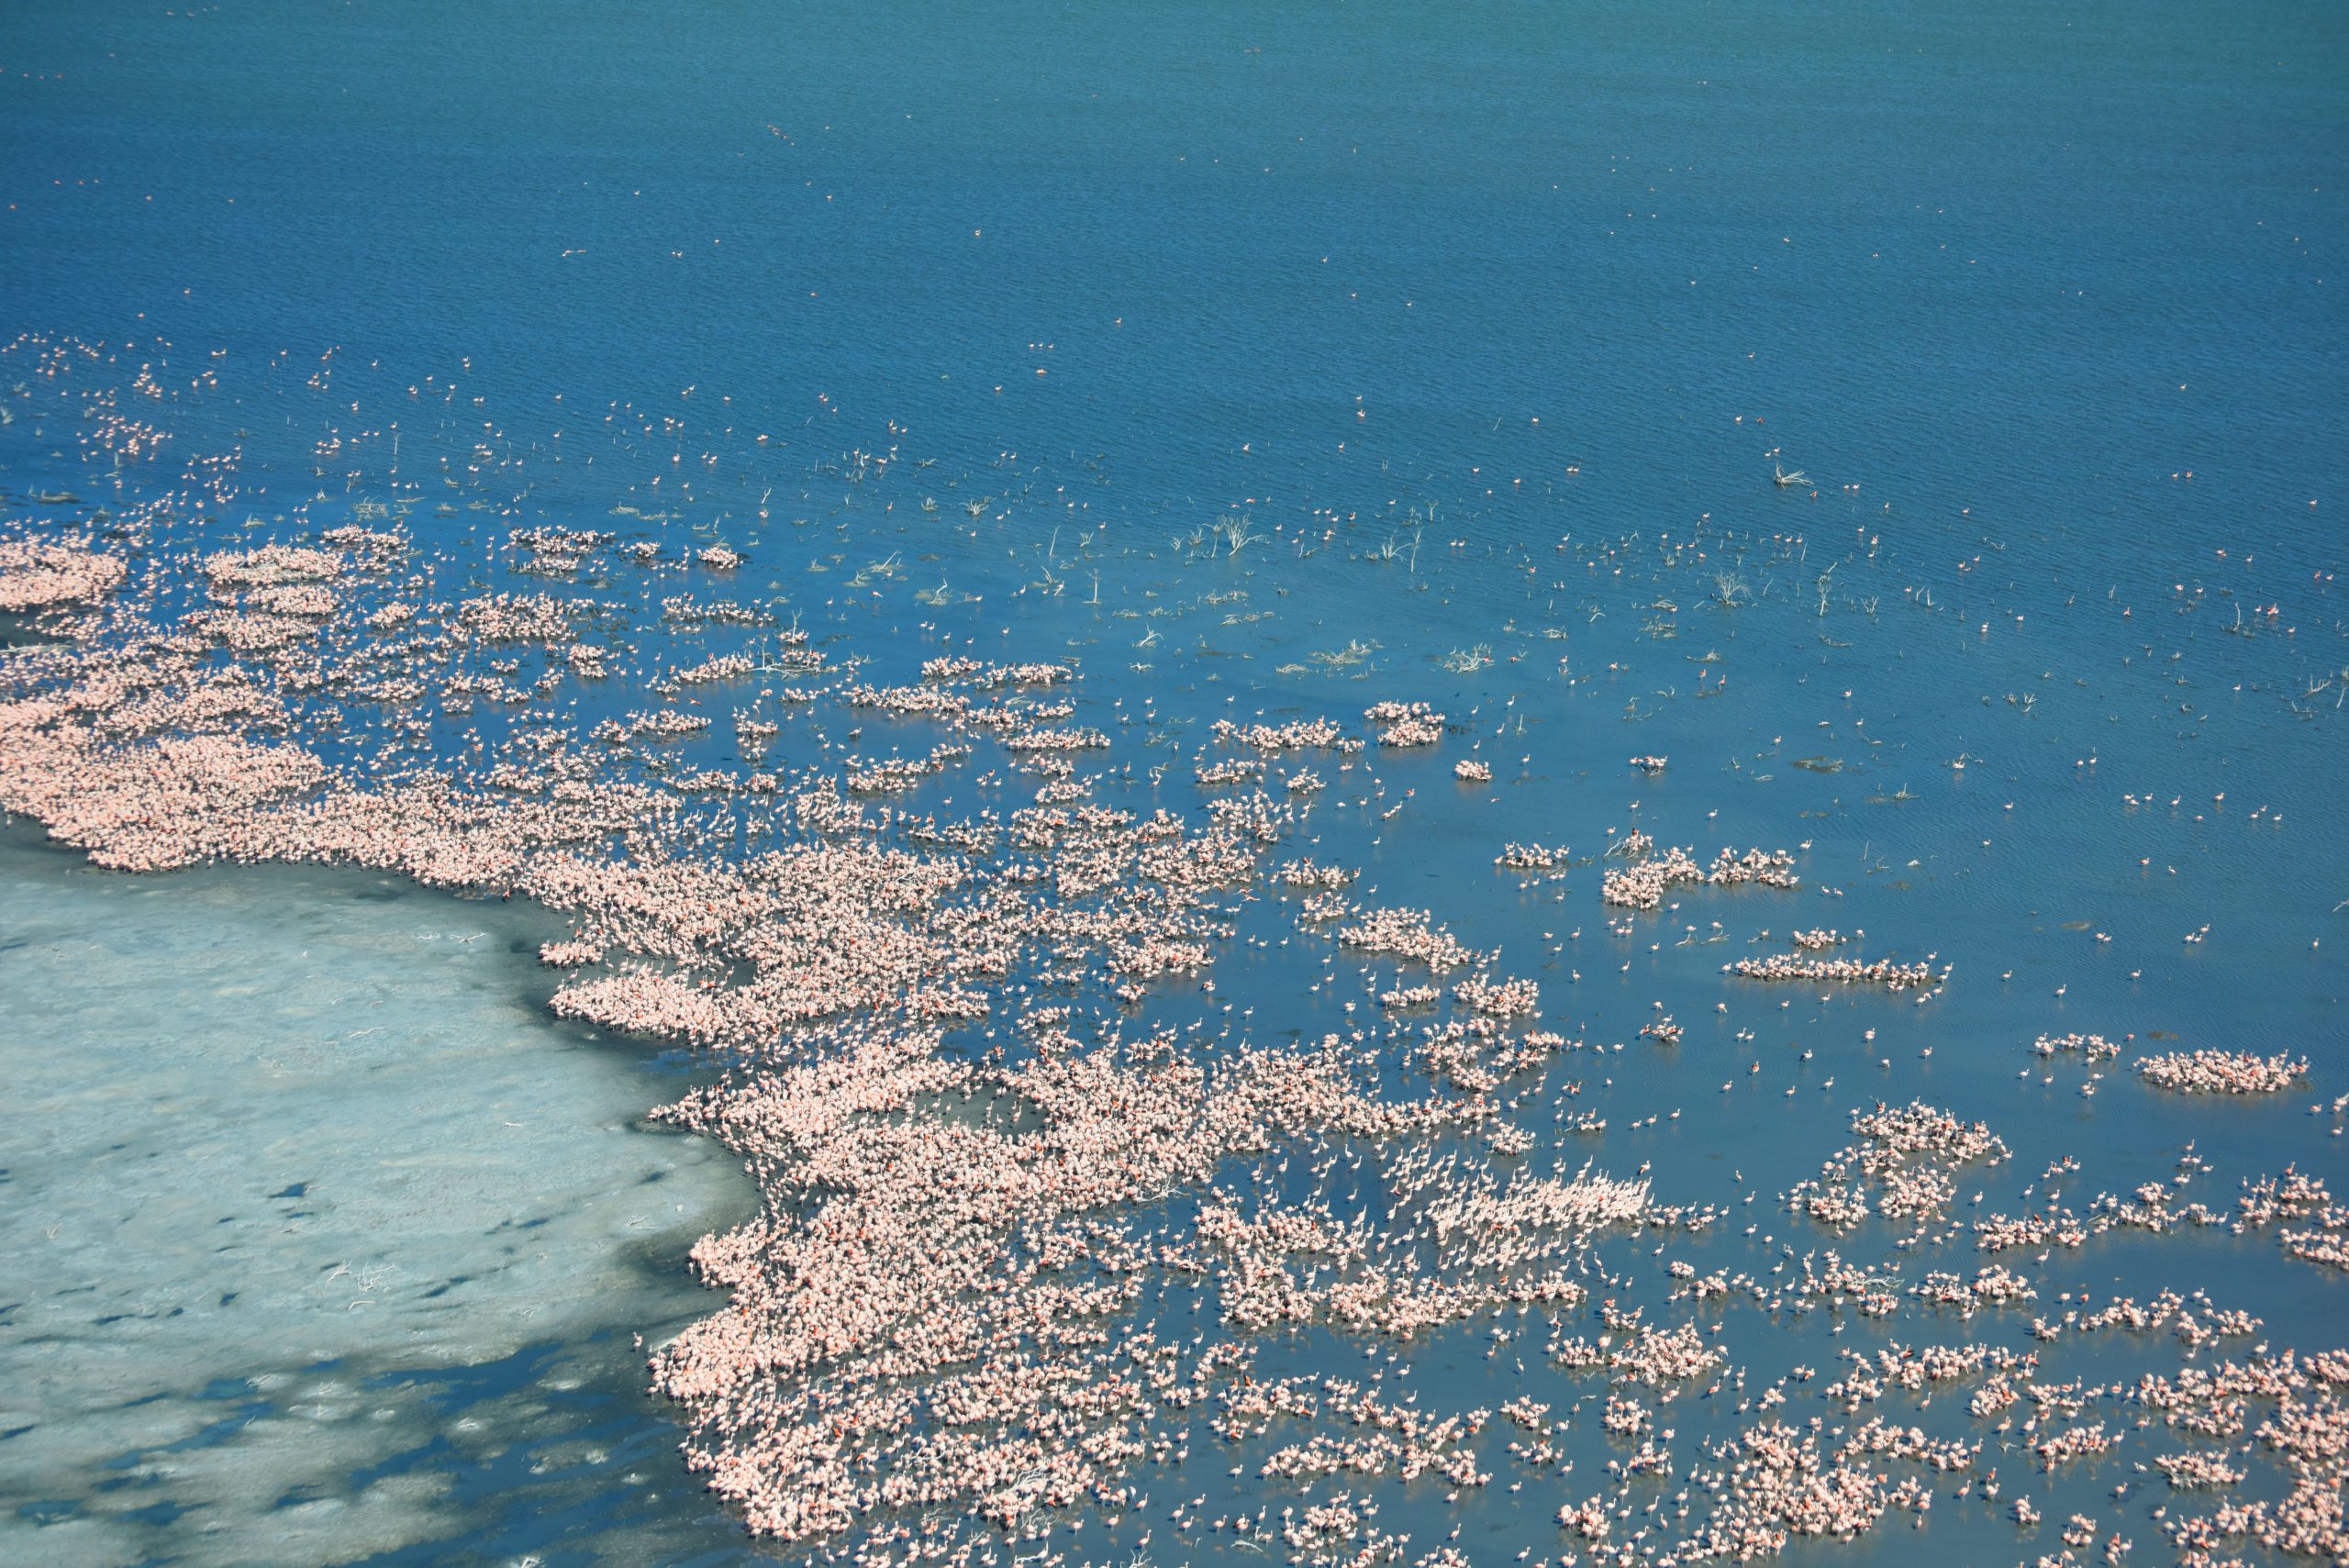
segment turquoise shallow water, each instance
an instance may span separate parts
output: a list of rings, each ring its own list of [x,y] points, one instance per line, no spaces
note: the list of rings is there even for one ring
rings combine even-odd
[[[658,1519],[726,1541],[732,1533],[670,1469],[674,1429],[638,1394],[629,1331],[658,1337],[708,1308],[679,1267],[693,1238],[750,1210],[749,1185],[718,1150],[640,1125],[645,1106],[675,1084],[638,1051],[595,1043],[544,1018],[534,950],[551,922],[361,875],[275,868],[139,879],[95,870],[17,833],[0,852],[0,970],[12,1005],[1,1041],[15,1108],[0,1152],[8,1205],[0,1247],[10,1287],[0,1351],[7,1386],[0,1548],[47,1562],[448,1560],[453,1535],[494,1560]]]
[[[1765,1195],[1813,1173],[1864,1098],[1920,1095],[1990,1123],[2019,1150],[2013,1186],[2066,1151],[2115,1190],[2164,1174],[2190,1139],[2227,1185],[2295,1158],[2341,1184],[2343,1147],[2310,1104],[2343,1094],[2349,921],[2341,510],[2347,29],[2329,6],[1554,6],[1104,12],[1011,5],[952,18],[912,8],[223,6],[185,11],[21,6],[6,20],[0,333],[80,334],[109,348],[50,378],[24,346],[6,364],[10,517],[39,528],[184,484],[179,454],[241,450],[191,531],[252,541],[406,498],[417,539],[452,555],[527,521],[728,541],[751,558],[732,586],[911,671],[948,645],[1079,660],[1097,723],[1131,714],[1170,773],[1134,801],[1190,805],[1189,751],[1226,712],[1350,715],[1375,696],[1431,699],[1461,725],[1435,756],[1391,758],[1314,807],[1318,849],[1540,979],[1561,1028],[1628,1041],[1661,1000],[1689,1030],[1675,1051],[1629,1048],[1609,1073],[1609,1168],[1653,1161],[1667,1201],[1719,1199],[1724,1165]],[[1806,846],[1804,895],[1709,894],[1609,936],[1592,863],[1529,887],[1490,867],[1510,840],[1597,851],[1633,824],[1668,843]],[[2018,1078],[2032,1037],[2072,1029],[2313,1057],[2307,1092],[2240,1106]],[[2226,1280],[2287,1343],[2337,1341],[2341,1282],[2251,1244],[2190,1239],[2190,1261],[2132,1242],[2049,1265],[2054,1289]],[[1933,1006],[1742,988],[1716,967],[1794,923],[1865,929],[1867,948],[1958,966]],[[692,1504],[651,1523],[588,1487],[579,1551],[661,1562],[740,1545]],[[175,435],[173,461],[128,471],[83,461],[78,397],[104,388]],[[1241,948],[1220,969],[1267,1030],[1317,1027],[1295,962]],[[515,1552],[498,1480],[473,1479],[430,1550]],[[1988,1515],[1936,1518],[1920,1550],[1954,1563],[2023,1551]],[[1555,1550],[1548,1507],[1478,1513],[1485,1555]],[[62,918],[64,895],[28,871],[6,884],[24,919]],[[1194,539],[1219,515],[1245,513],[1266,537],[1234,558]],[[1419,1372],[1464,1385],[1488,1368],[1466,1340]],[[562,1344],[648,1323],[633,1297]],[[815,718],[785,731],[796,756],[845,738]],[[1479,791],[1449,776],[1473,747],[1497,777]],[[1771,1254],[1734,1233],[1709,1245],[1742,1267]],[[1462,674],[1437,661],[1484,646],[1494,662]],[[930,743],[919,725],[880,725],[904,751]],[[1359,639],[1364,663],[1315,662]]]

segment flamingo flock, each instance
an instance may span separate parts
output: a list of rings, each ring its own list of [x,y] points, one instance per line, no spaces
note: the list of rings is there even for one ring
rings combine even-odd
[[[1753,1218],[1745,1174],[1609,1173],[1556,1150],[1608,1122],[1567,1108],[1621,1048],[1543,1029],[1542,989],[1420,909],[1355,897],[1358,870],[1296,851],[1322,781],[1266,790],[1266,759],[1322,753],[1342,795],[1377,756],[1442,745],[1448,720],[1423,702],[1378,701],[1354,725],[1326,717],[1218,721],[1194,762],[1197,810],[1130,806],[1123,727],[1067,664],[938,656],[888,683],[891,656],[821,648],[751,606],[655,590],[679,573],[740,571],[732,549],[648,553],[596,530],[514,529],[505,551],[534,574],[651,573],[636,619],[608,596],[489,586],[484,563],[427,551],[399,526],[323,528],[303,545],[190,549],[158,507],[114,519],[135,550],[64,531],[0,539],[0,605],[44,636],[0,666],[0,806],[105,866],[139,873],[227,861],[361,864],[473,897],[533,899],[572,926],[540,950],[562,1017],[706,1052],[707,1078],[655,1117],[722,1143],[757,1180],[757,1212],[695,1246],[691,1265],[726,1304],[648,1355],[648,1377],[685,1424],[684,1462],[756,1533],[843,1562],[1123,1562],[1163,1531],[1178,1552],[1253,1550],[1307,1565],[1485,1562],[1381,1518],[1396,1489],[1418,1485],[1554,1523],[1554,1562],[1635,1568],[1774,1558],[1802,1540],[1849,1541],[1961,1505],[2061,1534],[2060,1562],[2127,1561],[2126,1519],[2041,1518],[2054,1476],[2137,1467],[2168,1501],[2141,1520],[2184,1562],[2219,1564],[2245,1551],[2348,1562],[2349,1351],[2272,1344],[2258,1318],[2202,1296],[2052,1299],[2032,1262],[2111,1236],[2269,1235],[2291,1263],[2349,1270],[2349,1211],[2312,1173],[2248,1178],[2232,1203],[2193,1197],[2201,1161],[2117,1193],[2074,1192],[2061,1161],[2009,1211],[1978,1207],[2017,1157],[1988,1124],[1919,1100],[1853,1109],[1847,1143]],[[1793,851],[1722,850],[1709,867],[1634,832],[1609,854],[1597,902],[1635,919],[1684,890],[1802,889]],[[1314,961],[1330,1028],[1257,1039],[1231,972],[1264,905]],[[1730,964],[1729,980],[1943,991],[1948,966],[1834,955],[1839,931],[1797,930],[1794,953]],[[2147,1087],[2201,1097],[2271,1095],[2304,1080],[2309,1061],[2209,1050],[2138,1058]],[[1906,1336],[1843,1357],[1841,1377],[1767,1365],[1746,1328],[1813,1318]],[[1580,1394],[1486,1406],[1409,1374],[1440,1347]],[[2126,1337],[2176,1346],[2176,1371],[2100,1381],[2044,1371],[2057,1346]],[[1366,1377],[1290,1369],[1281,1348],[1306,1339],[1364,1357]],[[1211,1441],[1252,1489],[1205,1488],[1184,1467]],[[1975,1424],[1959,1436],[1887,1408],[1940,1396]],[[2119,1055],[2103,1035],[2040,1036],[2039,1057]],[[1509,844],[1502,868],[1564,874],[1565,851]],[[1575,1473],[1579,1432],[1609,1445],[1604,1474]],[[1661,1013],[1640,1034],[1687,1053],[1688,1029]],[[748,651],[701,646],[712,628],[767,634]],[[1972,1253],[1971,1270],[1908,1268],[1935,1248]],[[1771,1228],[1731,1265],[1707,1244]],[[952,780],[997,803],[954,808],[936,788]],[[1969,1324],[2023,1329],[2024,1349],[1986,1341]],[[689,764],[729,736],[741,767]],[[868,729],[923,740],[887,754]]]

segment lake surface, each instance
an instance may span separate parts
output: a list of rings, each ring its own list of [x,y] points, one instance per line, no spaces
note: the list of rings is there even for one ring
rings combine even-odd
[[[907,679],[941,651],[1076,663],[1084,714],[1128,746],[1130,806],[1197,806],[1191,762],[1218,717],[1354,717],[1374,699],[1428,700],[1453,723],[1440,748],[1376,758],[1310,807],[1310,850],[1541,982],[1550,1027],[1624,1051],[1574,1069],[1609,1129],[1542,1151],[1653,1173],[1662,1201],[1769,1204],[1844,1140],[1853,1106],[1922,1097],[2006,1139],[1999,1204],[2071,1155],[2090,1192],[2169,1179],[2190,1146],[2218,1196],[2291,1163],[2341,1185],[2349,1057],[2349,625],[2343,613],[2349,32],[2335,6],[1710,5],[1263,9],[367,4],[18,5],[0,27],[0,379],[7,528],[56,529],[169,497],[177,542],[254,546],[393,507],[451,578],[521,591],[528,573],[481,563],[511,528],[551,524],[746,556],[727,588]],[[695,1489],[631,1346],[713,1309],[678,1258],[750,1201],[721,1151],[635,1127],[681,1080],[547,1019],[528,916],[312,871],[206,871],[133,883],[17,843],[0,864],[0,975],[12,1118],[0,1362],[49,1369],[13,1385],[0,1452],[8,1533],[53,1561],[701,1561],[760,1550]],[[2102,1243],[2037,1266],[2041,1294],[2209,1288],[2282,1346],[2339,1348],[2343,1277],[2225,1233]],[[2032,1040],[2069,1031],[2311,1060],[2293,1092],[2215,1104],[2039,1062]],[[1611,929],[1598,856],[1634,827],[1664,844],[1796,851],[1804,887],[1705,892]],[[1276,945],[1295,922],[1261,906],[1217,968],[1219,994],[1161,999],[1178,1023],[1251,1006],[1258,1036],[1333,1028],[1318,959]],[[1865,952],[1954,966],[1935,1000],[1744,984],[1720,968],[1811,925],[1865,933]],[[1476,1562],[1560,1553],[1554,1485],[1452,1506],[1422,1484],[1391,1507],[1426,1549],[1454,1526]],[[1984,1503],[1805,1560],[1990,1562],[2056,1551]],[[1576,1399],[1464,1332],[1410,1362],[1454,1404]],[[1724,1342],[1771,1363],[1915,1330],[1826,1323],[1738,1325]],[[761,646],[727,628],[674,635],[650,589],[620,584],[628,637],[696,658]],[[2056,1488],[2161,1546],[2143,1497],[2107,1502],[2129,1451]],[[1214,1450],[1174,1484],[1213,1516],[1264,1501]],[[346,1262],[400,1329],[328,1321],[316,1282]],[[1766,1268],[1781,1253],[1741,1220],[1690,1248],[1697,1266]],[[97,405],[171,435],[138,465],[94,438]],[[1246,1560],[1217,1532],[1163,1529],[1156,1562]],[[1509,842],[1572,848],[1562,874],[1515,876],[1493,864]],[[858,738],[814,715],[777,743],[796,762]],[[387,1162],[369,1128],[422,1118],[423,1167]],[[1282,1351],[1299,1367],[1365,1366],[1359,1347],[1314,1340]],[[371,1010],[442,1058],[353,1041]],[[928,735],[891,719],[856,744],[918,752]],[[990,798],[950,777],[917,798],[941,812]],[[680,767],[735,761],[722,734],[677,748]],[[492,1238],[545,1218],[528,1260]],[[1639,1036],[1660,1011],[1687,1031],[1669,1049]]]

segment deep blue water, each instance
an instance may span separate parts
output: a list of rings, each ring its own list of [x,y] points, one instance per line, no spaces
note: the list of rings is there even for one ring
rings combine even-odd
[[[1933,528],[1971,504],[1982,527],[2310,547],[2303,509],[2340,443],[2342,187],[2347,31],[2330,6],[2277,6],[2225,14],[2187,6],[1495,7],[1453,17],[1359,4],[1306,15],[1191,6],[1136,17],[1016,5],[951,21],[917,7],[226,6],[176,17],[134,6],[17,6],[10,18],[4,291],[11,324],[117,340],[146,330],[240,361],[326,349],[521,397],[654,402],[691,385],[779,434],[822,409],[861,441],[895,417],[938,455],[1107,453],[1123,515],[1269,494],[1279,506],[1382,506],[1405,482],[1465,502],[1475,466],[1543,487],[1486,525],[1539,539],[1565,525],[1545,494],[1569,462],[1584,470],[1566,519],[1649,528],[1751,508],[1756,453],[1769,444]]]
[[[1152,701],[1182,741],[1230,707],[1349,715],[1375,696],[1428,697],[1472,727],[1435,756],[1379,760],[1389,797],[1417,789],[1407,822],[1320,807],[1329,851],[1542,979],[1552,1010],[1594,1038],[1629,1039],[1660,997],[1691,1030],[1677,1057],[1625,1052],[1617,1119],[1686,1104],[1690,1118],[1595,1146],[1613,1169],[1653,1159],[1667,1198],[1713,1199],[1724,1155],[1765,1193],[1816,1171],[1855,1094],[1921,1095],[1998,1128],[2028,1167],[2073,1148],[2120,1190],[2195,1138],[2228,1183],[2297,1158],[2342,1180],[2341,1145],[2306,1107],[2347,1090],[2349,710],[2343,594],[2349,206],[2349,24],[2337,6],[1701,4],[1248,8],[385,5],[17,5],[0,22],[0,334],[75,335],[113,346],[85,384],[153,366],[189,450],[244,444],[237,498],[215,510],[288,537],[367,496],[486,497],[492,510],[410,520],[422,540],[540,518],[607,528],[619,501],[717,528],[752,558],[745,582],[911,667],[947,639],[1083,660],[1090,701]],[[1488,870],[1508,839],[1597,849],[1634,820],[1668,843],[1810,844],[1804,876],[1841,902],[1706,899],[1609,939],[1592,868],[1531,891]],[[2309,1093],[2251,1108],[2015,1082],[2030,1038],[2076,1028],[2316,1057]],[[1780,1010],[1710,973],[1761,924],[1865,927],[1870,947],[1955,961],[1952,994],[1922,1016],[1877,997]],[[2340,1282],[2239,1248],[2227,1266],[2284,1342],[2338,1341]],[[28,398],[0,439],[13,488],[91,487],[63,418]],[[1723,1116],[1713,1084],[1753,1057],[1810,1092],[1800,1138],[1757,1091]],[[1223,984],[1305,1022],[1293,972],[1236,952]],[[1227,511],[1275,531],[1236,563],[1174,542]],[[735,1547],[689,1496],[643,1561]],[[2177,1267],[2115,1247],[2080,1273],[2159,1284]],[[1367,681],[1320,673],[1310,653],[1374,640]],[[843,585],[858,565],[901,550],[907,573],[875,594]],[[1474,743],[1497,764],[1490,792],[1456,788],[1448,769]],[[1680,926],[1720,918],[1734,945],[1674,956]],[[1956,1563],[1979,1544],[1944,1518],[1922,1539]],[[910,595],[941,577],[979,601],[930,610]],[[1482,643],[1500,662],[1464,676],[1432,660]],[[485,1501],[467,1550],[507,1551]],[[322,475],[307,466],[329,429],[353,439]],[[1656,781],[1623,771],[1631,751],[1674,758]],[[1707,606],[1726,566],[1753,602]],[[1769,484],[1774,460],[1817,480],[1817,492]],[[863,484],[852,453],[902,455]],[[1554,1549],[1545,1505],[1520,1540]]]

